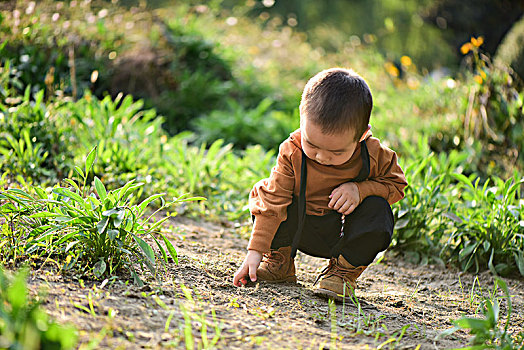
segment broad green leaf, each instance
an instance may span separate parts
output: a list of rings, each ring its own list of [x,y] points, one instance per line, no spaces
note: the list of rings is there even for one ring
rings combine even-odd
[[[61,214],[51,212],[43,211],[45,212],[41,212],[30,215],[28,218],[52,218],[65,217]]]
[[[47,198],[47,194],[46,193],[43,189],[39,187],[34,187],[35,191],[40,199],[45,199]]]
[[[108,225],[109,219],[108,217],[104,217],[97,225],[97,232],[100,234],[102,234],[106,229]]]
[[[167,258],[167,254],[166,254],[165,250],[160,243],[156,238],[157,237],[152,236],[152,237],[157,245],[162,254],[162,256],[163,260],[167,263],[168,262]]]
[[[76,193],[82,193],[82,192],[79,187],[77,183],[74,181],[70,179],[66,179],[65,181],[71,185],[76,191]]]
[[[143,282],[138,275],[134,270],[131,270],[131,274],[133,277],[134,283],[140,287],[144,286],[144,284]]]
[[[67,189],[58,187],[60,188],[54,188],[53,191],[55,193],[71,199],[78,203],[83,207],[85,207],[85,202],[83,198],[77,194]]]
[[[140,217],[140,213],[144,211],[147,206],[153,201],[165,195],[165,193],[161,193],[159,194],[155,194],[147,198],[141,202],[138,206],[140,209],[138,217],[139,215]]]
[[[122,208],[117,214],[113,221],[114,226],[117,228],[119,228],[121,224],[125,217],[125,209]]]
[[[95,194],[91,193],[91,194],[87,199],[90,201],[91,205],[91,210],[95,210],[98,206],[102,205],[101,201],[97,198],[96,199]]]
[[[112,229],[110,230],[108,230],[107,235],[108,233],[108,238],[112,241],[118,236],[119,232],[118,230]]]
[[[465,317],[454,321],[455,324],[463,329],[480,330],[488,329],[489,327],[489,321],[488,321],[484,319],[480,319],[468,318]]]
[[[118,213],[124,209],[118,208],[113,208],[109,210],[102,212],[102,215],[106,217],[112,217],[117,216]]]
[[[161,236],[169,252],[169,253],[175,262],[177,265],[178,263],[178,258],[177,253],[174,247],[170,241],[169,241],[162,233]]]
[[[76,166],[74,168],[77,173],[78,174],[80,178],[84,179],[86,177],[84,173],[80,167]]]
[[[95,160],[97,154],[96,149],[97,151],[97,146],[95,146],[90,152],[88,155],[86,159],[85,166],[85,178],[88,175],[92,167]]]
[[[95,176],[94,180],[95,186],[96,191],[99,197],[101,202],[104,203],[104,202],[107,197],[107,192],[104,185],[103,184],[99,178]]]
[[[56,244],[59,245],[64,242],[68,241],[71,237],[73,237],[78,233],[76,232],[70,232],[60,237]]]
[[[150,228],[144,233],[147,233],[154,232],[154,230],[164,222],[170,218],[168,217],[166,217],[158,221]]]
[[[478,247],[479,243],[474,243],[468,245],[459,252],[459,259],[462,260],[468,256]]]
[[[470,189],[474,190],[474,186],[470,179],[464,175],[462,174],[457,173],[453,173],[452,176],[460,182],[467,185]]]
[[[77,240],[75,241],[69,242],[66,247],[65,250],[66,253],[73,247],[78,243],[81,241]]]
[[[24,191],[23,190],[14,188],[15,189],[9,189],[8,192],[13,193],[15,193],[22,196],[32,200],[34,198],[31,195]],[[25,198],[21,198],[24,199],[26,199]]]
[[[395,230],[401,229],[405,227],[409,224],[410,220],[410,218],[403,218],[398,220],[395,223]]]
[[[132,234],[134,239],[138,244],[141,249],[151,264],[155,265],[155,258],[153,249],[151,248],[149,244],[136,235]]]
[[[463,220],[458,216],[456,214],[449,212],[445,212],[447,213],[443,213],[442,215],[447,218],[452,220],[453,221],[458,223],[462,223]]]
[[[524,276],[524,253],[521,251],[519,251],[515,253],[514,254],[515,261],[521,275]]]
[[[492,274],[495,274],[493,275],[498,276],[498,274],[494,266],[493,265],[494,249],[492,249],[491,252],[490,257],[488,263],[488,267]]]
[[[106,264],[101,258],[93,267],[93,272],[95,275],[98,278],[102,276],[106,270]]]
[[[124,186],[117,190],[118,192],[117,201],[121,201],[119,200],[123,198],[123,196],[131,186],[134,183],[135,179],[132,179],[124,185]]]
[[[16,208],[16,206],[9,202],[1,206],[0,207],[0,213],[6,213],[4,214],[11,213],[16,213],[20,211]]]

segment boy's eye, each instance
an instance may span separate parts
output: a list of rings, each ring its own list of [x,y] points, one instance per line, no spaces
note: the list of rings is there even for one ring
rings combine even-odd
[[[336,156],[339,156],[343,154],[343,152],[334,152],[332,153]]]

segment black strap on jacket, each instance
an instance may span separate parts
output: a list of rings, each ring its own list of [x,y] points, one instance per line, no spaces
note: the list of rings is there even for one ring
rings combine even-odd
[[[302,150],[301,174],[300,183],[300,191],[298,201],[298,221],[297,230],[294,236],[292,244],[291,257],[295,257],[300,240],[306,215],[306,194],[307,172],[306,159],[308,158]],[[361,151],[362,167],[357,177],[352,180],[354,182],[361,182],[368,178],[370,170],[369,154],[365,140],[360,142],[361,146]]]

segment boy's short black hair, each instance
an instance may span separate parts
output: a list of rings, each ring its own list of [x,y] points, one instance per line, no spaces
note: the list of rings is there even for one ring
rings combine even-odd
[[[309,80],[304,89],[300,105],[300,112],[301,118],[306,117],[321,128],[322,132],[328,134],[333,134],[351,129],[355,130],[355,139],[359,139],[368,126],[371,112],[373,104],[371,92],[365,80],[352,70],[341,68],[332,68],[320,72]]]

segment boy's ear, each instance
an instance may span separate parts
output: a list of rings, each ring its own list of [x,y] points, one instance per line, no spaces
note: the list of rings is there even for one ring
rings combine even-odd
[[[363,133],[359,140],[359,142],[361,142],[365,139],[367,134],[371,129],[371,125],[369,123],[367,128]]]

